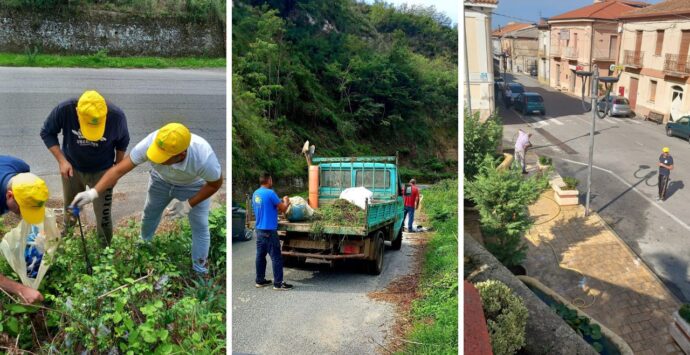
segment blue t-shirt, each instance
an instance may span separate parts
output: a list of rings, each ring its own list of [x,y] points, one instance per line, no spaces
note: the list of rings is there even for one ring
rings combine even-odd
[[[78,171],[90,173],[106,170],[114,165],[115,155],[115,150],[126,152],[130,139],[127,126],[126,117],[122,110],[110,102],[106,102],[108,109],[104,134],[99,142],[93,142],[84,138],[81,132],[76,110],[78,99],[74,98],[63,102],[54,108],[45,121],[40,134],[47,148],[59,145],[58,134],[63,133],[62,151],[69,163]]]
[[[6,199],[7,186],[10,179],[20,173],[30,172],[30,168],[28,164],[22,160],[11,156],[0,155],[0,215],[7,213],[8,209]]]
[[[666,165],[670,166],[673,165],[673,159],[671,155],[669,153],[668,157],[664,157],[663,153],[659,158],[659,162]],[[669,176],[670,174],[670,170],[662,166],[659,166],[659,173],[660,175]]]
[[[256,222],[256,229],[263,230],[269,230],[273,231],[277,230],[278,218],[278,213],[277,206],[282,202],[275,192],[269,188],[261,187],[255,191],[252,197],[252,205]]]

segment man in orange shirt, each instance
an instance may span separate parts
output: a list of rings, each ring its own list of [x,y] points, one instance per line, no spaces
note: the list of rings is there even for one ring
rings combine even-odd
[[[404,216],[403,221],[407,216],[408,220],[408,224],[407,231],[411,233],[415,232],[413,225],[415,210],[418,209],[419,205],[420,198],[419,194],[419,190],[416,186],[416,180],[412,178],[409,182],[410,186],[406,188],[404,199]]]

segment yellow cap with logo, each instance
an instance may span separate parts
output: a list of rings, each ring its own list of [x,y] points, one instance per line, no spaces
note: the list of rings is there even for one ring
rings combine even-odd
[[[662,150],[662,152],[667,153],[671,152],[669,151],[671,150],[667,147],[664,147]]]
[[[169,123],[160,129],[147,151],[147,156],[150,161],[157,164],[162,164],[170,158],[183,152],[188,148],[191,142],[191,134],[187,127],[179,123]]]
[[[18,204],[21,216],[28,224],[37,224],[42,223],[45,215],[45,204],[49,197],[49,192],[45,181],[31,173],[21,173],[14,176],[11,180],[11,187],[13,194],[15,200]]]
[[[107,113],[108,111],[106,101],[98,92],[91,90],[83,93],[79,99],[77,105],[77,114],[81,132],[85,139],[95,142],[99,141],[103,137],[105,129]]]

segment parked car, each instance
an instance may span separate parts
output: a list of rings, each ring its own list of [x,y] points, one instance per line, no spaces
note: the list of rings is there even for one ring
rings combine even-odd
[[[522,84],[516,83],[511,83],[507,84],[506,89],[504,93],[504,100],[506,104],[506,106],[510,106],[518,95],[524,93],[525,91],[524,87]]]
[[[690,116],[684,116],[674,122],[669,121],[666,125],[666,132],[667,136],[672,137],[670,136],[675,136],[690,140]]]
[[[532,113],[538,113],[545,116],[545,110],[543,98],[540,94],[532,92],[524,92],[526,93],[519,94],[513,102],[515,109],[525,115]]]
[[[633,115],[633,112],[630,106],[628,99],[624,97],[620,96],[610,96],[608,99],[608,111],[607,113],[611,116],[624,116],[628,117]],[[603,113],[606,108],[607,104],[605,100],[605,97],[601,97],[598,102],[598,111]]]

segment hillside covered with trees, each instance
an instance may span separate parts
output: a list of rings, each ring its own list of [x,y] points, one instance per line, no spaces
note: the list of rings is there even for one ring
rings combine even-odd
[[[404,179],[414,175],[419,180],[432,181],[457,174],[457,64],[458,32],[449,18],[429,7],[396,7],[380,2],[369,4],[353,0],[314,1],[310,0],[248,0],[233,2],[232,34],[233,126],[232,135],[233,181],[255,181],[260,171],[269,171],[278,177],[306,176],[306,163],[300,151],[305,139],[316,144],[316,156],[393,155],[399,151]]]

